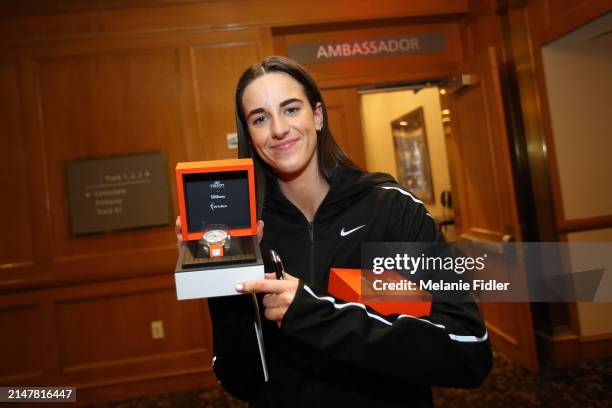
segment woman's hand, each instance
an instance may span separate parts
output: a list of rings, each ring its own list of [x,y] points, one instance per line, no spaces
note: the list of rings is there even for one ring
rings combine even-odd
[[[179,215],[176,219],[175,224],[175,230],[177,242],[177,248],[181,249],[180,248],[180,247],[183,241],[182,237],[181,228],[181,218]]]
[[[236,284],[236,291],[243,293],[248,293],[252,292],[259,293],[267,293],[263,298],[263,303],[265,307],[265,317],[269,320],[276,322],[279,328],[287,310],[293,301],[299,284],[299,280],[285,272],[286,279],[277,281],[275,273],[269,273],[265,275],[265,279],[247,281]]]
[[[177,242],[177,248],[181,249],[180,248],[180,247],[183,241],[182,235],[181,230],[182,232],[181,223],[181,218],[179,215],[176,219],[175,224],[175,230]],[[257,223],[257,234],[258,240],[260,243],[263,237],[264,223],[261,219]]]

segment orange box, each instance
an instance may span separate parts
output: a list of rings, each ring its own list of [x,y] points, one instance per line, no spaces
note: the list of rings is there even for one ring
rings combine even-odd
[[[225,173],[236,173],[245,172],[245,179],[248,183],[248,189],[249,195],[248,199],[250,220],[248,221],[248,225],[241,225],[237,226],[228,224],[230,236],[239,236],[256,235],[257,231],[254,170],[252,159],[228,159],[226,160],[221,160],[177,163],[176,172],[177,191],[181,221],[182,235],[184,241],[196,240],[201,238],[202,232],[200,226],[194,228],[194,223],[189,222],[187,188],[190,177],[195,178],[203,175],[216,173],[217,175]]]
[[[257,228],[254,169],[252,159],[231,159],[224,160],[178,163],[176,167],[177,191],[183,240],[179,253],[175,270],[175,283],[178,300],[183,300],[221,296],[240,295],[234,288],[237,282],[264,278],[264,265],[257,237]],[[202,240],[203,229],[210,227],[212,229],[222,229],[229,231],[230,237],[225,243],[205,246]]]
[[[361,293],[361,270],[357,269],[352,269],[332,268],[330,271],[328,290],[330,294],[344,301],[351,302],[356,302],[364,304],[384,315],[399,314],[404,314],[417,317],[422,316],[429,316],[431,308],[431,302],[373,301],[363,301]]]

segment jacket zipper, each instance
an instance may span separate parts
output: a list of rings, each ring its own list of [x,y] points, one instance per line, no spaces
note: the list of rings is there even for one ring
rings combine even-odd
[[[315,281],[315,268],[314,266],[315,256],[314,233],[314,221],[308,223],[308,227],[311,246],[310,244],[310,266],[309,270],[310,274],[310,281],[311,283]]]
[[[309,222],[309,232],[311,244],[314,244],[314,241],[313,222]]]
[[[310,282],[313,283],[315,282],[315,251],[314,228],[314,216],[313,221],[308,223],[308,229],[310,241]],[[315,379],[313,382],[313,391],[314,401],[320,401],[320,393],[321,395],[320,386],[318,380],[320,377],[320,370],[318,364],[313,360],[312,366],[314,373]]]

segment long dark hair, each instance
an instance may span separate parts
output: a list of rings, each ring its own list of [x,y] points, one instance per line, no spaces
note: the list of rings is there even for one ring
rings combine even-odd
[[[242,101],[244,90],[252,81],[269,73],[276,72],[285,73],[301,84],[311,107],[314,113],[318,101],[322,104],[323,122],[321,130],[317,131],[317,158],[320,175],[330,184],[335,167],[340,166],[358,170],[358,166],[353,163],[335,141],[328,124],[327,110],[318,86],[307,71],[295,61],[284,57],[276,56],[271,56],[249,67],[241,76],[238,82],[235,97],[236,121],[238,140],[238,152],[240,158],[252,158],[254,162],[257,188],[257,215],[260,219],[266,192],[269,183],[274,182],[276,176],[272,170],[259,156],[251,144],[246,121],[243,110]]]

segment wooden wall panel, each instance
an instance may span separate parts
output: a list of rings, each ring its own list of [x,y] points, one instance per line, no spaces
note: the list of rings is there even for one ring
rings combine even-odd
[[[364,143],[361,119],[361,105],[360,97],[356,89],[352,88],[346,89],[323,90],[322,95],[327,107],[329,125],[335,139],[338,144],[356,165],[365,170],[367,168],[364,149]]]
[[[41,323],[44,319],[40,304],[30,303],[31,304],[4,305],[0,307],[0,330],[2,334],[0,342],[0,383],[5,383],[11,381],[25,381],[40,376],[44,370],[44,344],[41,340],[40,335]]]
[[[11,155],[9,160],[4,159],[0,161],[0,190],[3,196],[0,206],[0,224],[3,230],[11,232],[0,234],[0,265],[14,266],[32,264],[34,260],[34,253],[32,245],[33,229],[30,210],[30,199],[28,194],[29,176],[31,170],[28,161],[28,145],[23,125],[22,94],[19,88],[19,68],[16,61],[0,63],[0,130],[2,134],[0,138],[0,151],[5,155]]]
[[[0,338],[0,385],[54,384],[75,384],[80,390],[93,389],[112,384],[125,384],[139,381],[197,375],[203,380],[213,376],[210,363],[211,357],[210,322],[205,302],[200,300],[180,302],[176,300],[173,277],[169,274],[165,276],[82,285],[0,297],[0,331],[4,334]],[[155,319],[163,321],[165,335],[163,339],[152,339],[151,324]]]
[[[137,360],[147,356],[162,355],[173,352],[198,349],[202,349],[204,342],[204,320],[197,303],[189,302],[177,302],[174,287],[164,289],[118,294],[108,290],[94,298],[72,299],[68,301],[59,301],[57,305],[57,320],[61,365],[64,370],[74,370],[79,366],[93,365],[102,362],[109,364],[120,360],[123,365],[128,360]],[[162,321],[165,333],[164,339],[152,339],[151,326],[152,321]],[[196,327],[190,328],[191,320],[199,323]]]
[[[237,149],[228,149],[226,135],[235,132],[235,112],[234,93],[239,77],[248,66],[261,60],[264,56],[257,42],[238,42],[224,45],[220,44],[192,47],[191,52],[195,76],[194,84],[199,122],[199,136],[201,142],[198,147],[198,152],[193,152],[197,160],[211,160],[237,157]]]
[[[25,44],[4,49],[4,63],[0,64],[0,124],[3,134],[0,145],[5,153],[0,176],[3,190],[10,191],[13,200],[3,201],[4,224],[0,260],[0,333],[0,349],[3,362],[0,378],[0,385],[77,384],[84,401],[95,402],[167,391],[214,385],[210,323],[205,301],[177,301],[172,274],[176,258],[175,235],[171,226],[76,237],[71,235],[66,200],[64,164],[69,160],[159,151],[167,154],[172,207],[176,215],[174,168],[176,162],[205,157],[203,146],[216,144],[214,129],[221,129],[223,145],[226,133],[234,131],[233,94],[238,75],[247,66],[271,51],[269,30],[246,30],[183,32],[129,35],[118,38],[77,38],[47,43]],[[152,340],[150,327],[152,320],[164,321],[165,339]],[[150,383],[162,388],[147,388]]]
[[[463,26],[466,45],[467,50],[466,55],[473,56],[485,50],[491,46],[501,49],[502,34],[501,25],[501,21],[496,11],[497,5],[501,1],[493,0],[470,0],[470,12],[466,18]]]
[[[539,54],[539,47],[560,37],[598,17],[612,10],[612,3],[608,0],[531,0],[527,8],[529,16],[529,24],[531,31],[536,52]]]
[[[0,277],[0,287],[38,288],[87,281],[162,273],[173,270],[176,254],[173,226],[160,227],[76,237],[71,236],[65,186],[65,162],[69,160],[159,151],[167,153],[171,209],[176,214],[174,167],[180,161],[234,156],[236,152],[226,149],[226,134],[235,131],[233,94],[238,76],[246,66],[272,52],[269,30],[248,29],[240,30],[132,35],[121,38],[95,39],[90,38],[46,44],[30,44],[6,50],[6,56],[20,61],[20,65],[5,63],[3,73],[7,86],[2,88],[7,104],[1,115],[8,131],[21,131],[20,119],[25,118],[23,136],[2,140],[7,150],[15,152],[4,164],[7,190],[13,190],[15,201],[5,202],[4,214],[19,222],[12,229],[22,234],[18,242],[13,234],[2,234],[2,240],[6,239],[7,259],[0,255],[5,272]],[[23,112],[19,112],[19,101],[20,93],[24,93]],[[33,241],[37,251],[32,251],[31,246],[16,243]],[[210,146],[222,148],[221,152],[211,153]],[[35,256],[38,267],[30,260]],[[22,251],[9,256],[9,251]]]
[[[72,291],[60,290],[56,292],[55,310],[59,351],[59,364],[62,375],[68,380],[82,384],[118,376],[126,378],[151,374],[168,375],[195,367],[210,371],[211,346],[208,334],[210,330],[205,303],[201,301],[177,302],[173,280],[171,276],[142,280],[116,282],[111,284],[85,286]],[[163,321],[164,339],[152,339],[151,325],[152,321]]]
[[[39,86],[42,135],[46,143],[45,160],[51,199],[50,206],[53,219],[53,255],[60,261],[72,256],[86,254],[94,256],[127,248],[139,248],[157,246],[168,242],[168,230],[160,228],[87,237],[74,237],[70,234],[68,209],[65,204],[65,162],[69,160],[157,151],[166,152],[168,161],[168,178],[172,180],[174,163],[179,162],[181,146],[174,141],[182,138],[180,83],[177,54],[174,50],[161,49],[85,54],[39,60],[37,82]]]
[[[28,4],[39,0],[27,0],[20,6],[13,6],[9,11],[0,9],[0,30],[0,41],[29,40],[69,37],[80,35],[89,36],[144,32],[160,32],[179,29],[223,29],[231,27],[280,26],[314,24],[337,21],[341,22],[389,18],[462,14],[468,11],[468,0],[433,0],[423,1],[383,0],[376,2],[369,0],[313,0],[306,2],[279,2],[275,0],[247,0],[199,1],[195,4],[181,4],[177,1],[164,7],[142,7],[145,2],[138,0],[123,1],[121,6],[110,10],[96,11],[109,5],[107,1],[91,3],[73,0],[59,2],[59,7],[47,2],[39,3],[38,9],[30,11],[33,15],[15,16],[22,7],[24,13],[28,13]]]

